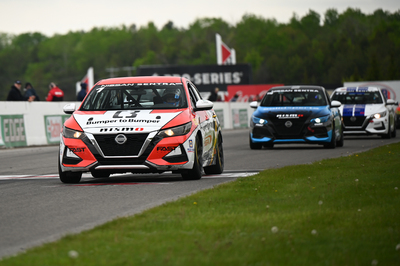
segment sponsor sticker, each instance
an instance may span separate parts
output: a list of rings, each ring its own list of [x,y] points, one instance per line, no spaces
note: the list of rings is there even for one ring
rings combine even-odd
[[[190,152],[194,152],[194,146],[193,141],[191,138],[189,141],[189,148],[187,148],[187,151]]]
[[[84,152],[86,148],[82,147],[83,148],[69,148],[72,152],[77,153]]]
[[[173,146],[158,146],[157,149],[157,151],[166,152],[170,152],[175,150],[177,148]]]
[[[204,144],[204,146],[207,146],[211,144],[212,140],[212,139],[211,135],[207,135],[209,136],[205,137]]]

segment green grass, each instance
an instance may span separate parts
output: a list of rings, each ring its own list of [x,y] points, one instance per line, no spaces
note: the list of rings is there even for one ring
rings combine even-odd
[[[23,254],[1,260],[0,265],[275,265],[400,265],[400,159],[400,142],[354,155],[302,165],[266,170],[254,176],[239,179],[149,210],[135,216],[119,219],[80,234],[67,236],[59,241],[34,248]],[[76,258],[69,256],[70,250],[79,253]],[[277,232],[273,232],[272,227],[277,227]]]

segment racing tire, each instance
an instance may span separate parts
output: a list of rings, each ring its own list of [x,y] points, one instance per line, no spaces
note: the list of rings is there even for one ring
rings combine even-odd
[[[340,133],[340,137],[339,141],[336,142],[336,146],[339,147],[343,147],[344,143],[344,136],[343,129],[343,125],[342,125]]]
[[[82,176],[82,172],[62,172],[60,164],[58,166],[59,177],[61,181],[61,182],[69,184],[78,183],[80,182]]]
[[[250,149],[254,150],[257,149],[257,150],[262,148],[262,144],[260,143],[255,143],[252,141],[250,135],[249,137],[249,141]]]
[[[194,157],[194,163],[192,169],[182,172],[181,175],[184,180],[197,180],[201,179],[202,175],[202,147],[200,143],[201,143],[199,137],[197,137],[195,142]]]
[[[98,171],[93,170],[95,171],[91,171],[91,175],[95,178],[108,178],[110,175],[110,173]]]
[[[392,138],[395,138],[397,134],[396,125],[394,125],[394,128],[391,135]]]
[[[336,147],[336,134],[335,127],[336,126],[332,125],[332,135],[331,140],[328,144],[324,144],[324,148],[333,149],[337,148]]]
[[[387,133],[382,135],[382,138],[385,139],[390,139],[392,137],[391,126],[390,127],[391,122],[389,119],[388,128],[389,126],[388,131]]]
[[[219,136],[217,141],[216,152],[216,164],[211,166],[205,167],[204,168],[204,172],[207,174],[220,174],[223,172],[224,168],[224,156],[222,142],[222,138],[223,137]]]

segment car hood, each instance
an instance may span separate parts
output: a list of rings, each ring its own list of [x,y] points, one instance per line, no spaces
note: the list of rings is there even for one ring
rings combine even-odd
[[[345,104],[340,107],[340,111],[343,117],[344,116],[368,116],[372,115],[376,113],[382,112],[386,110],[386,108],[384,104]]]
[[[73,115],[75,119],[82,129],[86,132],[94,134],[102,133],[135,132],[139,131],[143,133],[157,131],[176,117],[183,111],[181,110],[169,110],[165,112],[161,112],[161,110],[119,110],[115,111],[95,112],[84,112],[86,111],[75,112]]]
[[[325,116],[330,114],[330,111],[329,106],[308,106],[310,107],[304,106],[296,106],[274,107],[265,107],[259,106],[253,115],[259,118],[267,119],[277,115],[280,114],[301,114],[306,118],[313,118],[318,117]]]

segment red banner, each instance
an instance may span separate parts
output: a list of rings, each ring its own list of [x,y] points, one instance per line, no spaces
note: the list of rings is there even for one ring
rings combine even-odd
[[[268,90],[273,87],[279,86],[283,86],[285,84],[262,84],[258,85],[229,85],[227,86],[228,96],[225,98],[227,102],[228,101],[245,102],[257,101],[261,100]]]

